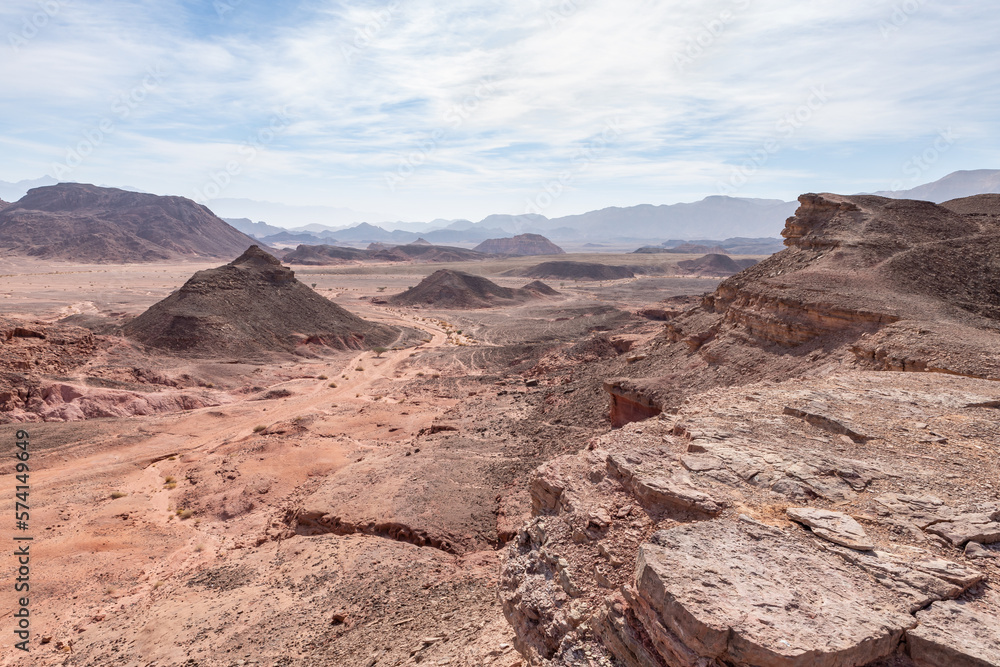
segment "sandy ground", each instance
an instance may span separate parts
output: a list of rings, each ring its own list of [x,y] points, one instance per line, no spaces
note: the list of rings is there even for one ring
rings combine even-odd
[[[27,424],[31,436],[32,652],[27,657],[6,641],[0,648],[1,664],[74,665],[400,664],[513,665],[521,662],[497,600],[498,549],[529,512],[526,474],[547,456],[574,450],[608,428],[598,378],[542,357],[604,331],[650,337],[655,329],[626,311],[669,295],[710,291],[717,280],[649,277],[609,282],[554,285],[566,299],[501,311],[440,312],[373,305],[371,298],[401,291],[441,265],[393,265],[371,274],[370,267],[295,268],[299,279],[362,317],[421,331],[424,341],[377,355],[370,351],[288,359],[237,369],[253,377],[227,378],[224,363],[157,359],[175,370],[196,368],[202,383],[214,378],[229,399],[217,406],[152,416]],[[114,266],[58,265],[19,259],[7,263],[0,290],[0,315],[49,322],[74,313],[116,317],[138,314],[209,263]],[[511,287],[527,280],[497,276],[525,260],[502,263],[457,265]],[[4,596],[5,637],[15,600]],[[603,255],[601,261],[619,264],[645,258]],[[536,390],[524,386],[530,368],[542,382]],[[12,570],[6,569],[0,587],[13,590]],[[5,425],[2,437],[11,442],[16,425]],[[13,462],[0,466],[0,474],[13,477]]]

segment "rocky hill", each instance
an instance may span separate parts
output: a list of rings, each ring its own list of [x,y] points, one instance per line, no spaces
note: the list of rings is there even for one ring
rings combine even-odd
[[[0,211],[1,211],[11,205],[10,202],[5,202],[7,201],[0,200]]]
[[[141,262],[183,258],[234,258],[256,242],[214,215],[205,207],[183,197],[164,197],[90,185],[65,183],[31,189],[22,199],[0,211],[0,246],[14,252],[43,258],[101,263]]]
[[[991,266],[1000,250],[995,198],[975,197],[942,205],[878,197],[806,194],[785,227],[786,250],[724,281],[697,305],[671,317],[659,338],[637,351],[606,384],[614,431],[590,441],[583,451],[551,461],[537,469],[531,487],[533,518],[506,549],[500,589],[505,613],[518,635],[518,648],[533,662],[572,666],[585,655],[596,664],[709,666],[838,665],[897,667],[1000,664],[1000,552],[1000,466],[997,455],[1000,360],[1000,275]]]
[[[198,272],[177,291],[154,305],[123,328],[127,336],[152,348],[199,356],[258,356],[273,352],[294,352],[306,345],[317,348],[362,349],[388,345],[398,337],[398,330],[363,320],[323,297],[295,278],[294,273],[257,246],[252,246],[241,256],[227,265]]]
[[[474,248],[475,251],[489,254],[502,255],[525,256],[566,254],[563,250],[543,236],[536,234],[522,234],[509,238],[499,238],[486,240]]]
[[[315,265],[332,265],[359,261],[425,263],[475,261],[490,258],[487,254],[463,248],[434,245],[426,242],[395,246],[372,242],[366,250],[328,245],[299,245],[295,250],[284,255],[283,261],[290,264]]]
[[[727,255],[713,253],[694,260],[682,260],[677,263],[680,270],[684,273],[693,275],[715,277],[728,277],[756,264],[758,260],[748,259],[734,260]]]
[[[559,293],[543,283],[535,281],[520,289],[503,287],[483,277],[462,272],[443,269],[432,274],[413,287],[388,299],[389,304],[404,306],[432,305],[436,308],[449,309],[461,309],[484,308],[505,305],[512,305],[549,296],[555,296]]]
[[[299,244],[294,251],[284,254],[283,261],[289,264],[310,265],[333,265],[365,260],[370,258],[370,253],[366,250],[328,245],[311,245]]]
[[[624,266],[606,265],[598,263],[567,261],[553,261],[539,264],[519,272],[519,275],[540,279],[565,280],[582,280],[591,281],[614,280],[634,277],[635,275],[632,269]]]

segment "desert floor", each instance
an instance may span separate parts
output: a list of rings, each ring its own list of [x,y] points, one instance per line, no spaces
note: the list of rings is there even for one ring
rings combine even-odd
[[[575,451],[610,428],[601,381],[611,362],[599,354],[567,353],[597,336],[647,341],[663,327],[633,313],[667,297],[710,292],[719,280],[658,275],[601,283],[547,281],[564,296],[515,308],[456,311],[389,307],[371,301],[404,290],[443,265],[293,267],[299,279],[359,316],[416,330],[418,335],[381,355],[364,351],[259,360],[147,357],[120,338],[65,381],[83,387],[115,365],[151,365],[163,376],[184,378],[210,396],[208,407],[139,416],[25,424],[31,439],[32,650],[28,658],[6,641],[0,648],[3,664],[66,665],[396,665],[515,665],[521,662],[497,598],[498,551],[531,511],[526,489],[530,470],[555,455]],[[0,283],[0,316],[47,323],[75,314],[115,323],[167,296],[196,271],[216,264],[71,265],[7,258]],[[529,281],[500,274],[541,260],[525,258],[446,267],[481,274],[512,288]],[[603,255],[562,256],[577,261],[671,266],[688,256]],[[11,447],[18,424],[1,429]],[[5,567],[2,587],[12,590],[13,574]],[[0,473],[13,478],[13,463],[6,462]]]

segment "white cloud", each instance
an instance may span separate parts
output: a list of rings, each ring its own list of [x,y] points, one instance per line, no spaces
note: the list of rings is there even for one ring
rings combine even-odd
[[[754,173],[745,193],[791,197],[798,191],[885,183],[883,154],[904,154],[943,128],[956,127],[961,138],[942,169],[966,157],[978,168],[997,158],[997,35],[1000,17],[981,4],[855,0],[792,4],[776,0],[652,1],[624,4],[606,0],[490,0],[304,3],[294,11],[239,4],[222,20],[199,3],[74,0],[65,4],[26,42],[7,52],[0,74],[0,113],[6,158],[0,177],[9,180],[38,176],[105,117],[115,121],[117,132],[74,171],[74,178],[189,194],[232,157],[281,108],[290,108],[293,121],[234,178],[225,195],[386,210],[401,218],[474,217],[501,210],[515,213],[542,183],[572,167],[581,150],[613,120],[623,129],[577,177],[551,213],[575,212],[600,200],[618,204],[688,200],[715,193],[718,181],[769,138],[780,137],[781,149]],[[148,67],[162,67],[164,81],[122,119],[114,103],[141,84]],[[788,137],[777,123],[807,103],[817,86],[829,97]],[[0,9],[0,23],[9,37],[40,4],[15,0]],[[416,152],[424,156],[394,193],[385,179]]]

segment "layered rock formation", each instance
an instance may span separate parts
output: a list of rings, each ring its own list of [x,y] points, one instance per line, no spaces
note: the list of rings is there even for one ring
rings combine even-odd
[[[590,443],[586,452],[554,460],[537,470],[531,488],[535,518],[506,550],[502,592],[505,612],[518,634],[522,652],[536,664],[573,664],[586,655],[631,666],[914,665],[998,664],[1000,627],[993,622],[999,609],[1000,491],[994,445],[1000,426],[988,405],[1000,396],[994,382],[936,374],[892,374],[852,372],[825,378],[715,390],[686,405],[678,414],[632,424]],[[863,443],[792,414],[820,402],[853,431],[867,434]],[[985,557],[968,558],[978,548]]]
[[[698,306],[670,319],[662,338],[646,360],[609,384],[617,391],[640,395],[661,410],[673,410],[689,395],[711,387],[758,380],[790,378],[804,372],[849,366],[885,370],[931,371],[1000,379],[1000,361],[995,352],[1000,303],[1000,275],[992,269],[991,258],[1000,253],[1000,218],[989,212],[998,210],[991,194],[950,202],[947,208],[929,203],[875,197],[808,194],[800,198],[801,206],[784,229],[787,249],[724,281]]]
[[[453,309],[485,308],[503,305],[511,305],[545,297],[557,296],[558,292],[537,280],[520,289],[503,287],[483,277],[453,270],[442,269],[428,276],[417,285],[388,299],[389,304],[404,306],[432,305],[437,308]]]
[[[536,234],[521,234],[510,238],[488,239],[474,248],[475,251],[488,254],[521,256],[550,255],[565,254],[565,251],[543,236]]]
[[[588,442],[585,451],[551,461],[537,470],[531,486],[533,517],[505,552],[501,596],[522,652],[532,664],[712,667],[802,665],[896,667],[1000,664],[1000,506],[999,421],[1000,333],[995,301],[1000,279],[989,258],[999,254],[995,201],[973,198],[944,206],[866,196],[806,195],[783,232],[789,249],[725,281],[695,307],[669,315],[664,334],[605,384],[617,430]]]
[[[361,349],[390,344],[398,337],[398,330],[363,320],[323,297],[296,279],[293,272],[257,246],[253,246],[228,265],[198,272],[177,291],[154,305],[123,328],[127,336],[148,346],[179,353],[202,355],[259,355],[272,352],[293,352],[303,345],[341,349]]]
[[[14,252],[43,258],[102,263],[142,262],[178,258],[233,258],[256,241],[219,219],[205,207],[183,197],[165,197],[82,184],[64,183],[30,190],[20,201],[0,209],[0,245]]]

